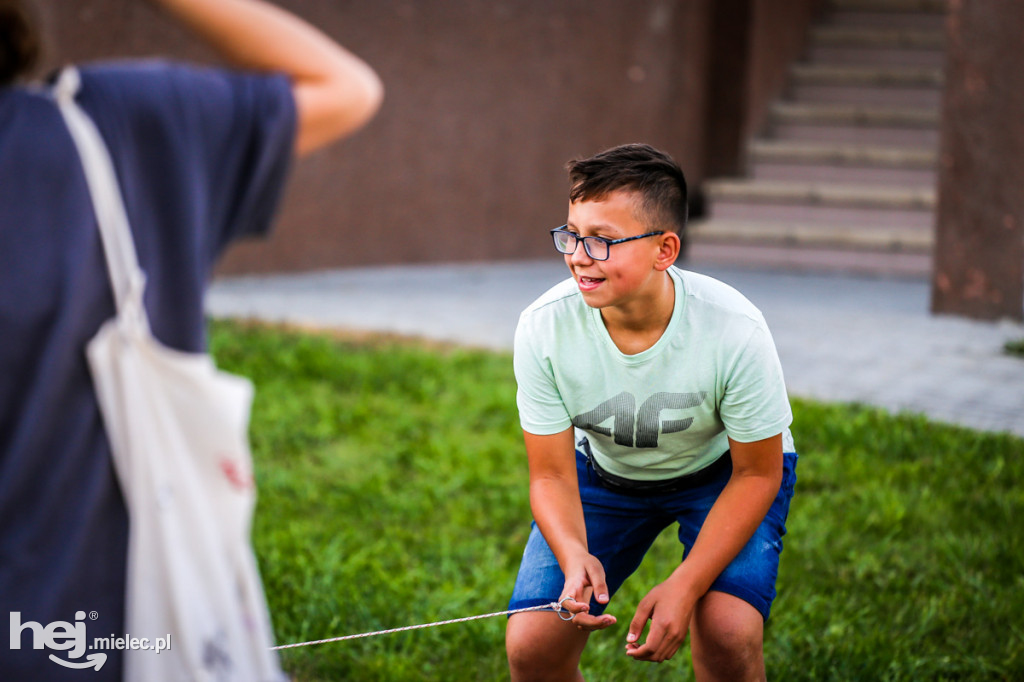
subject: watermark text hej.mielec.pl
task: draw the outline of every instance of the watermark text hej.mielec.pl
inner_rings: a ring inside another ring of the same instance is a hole
[[[141,650],[154,651],[158,654],[171,649],[171,636],[169,632],[165,637],[147,638],[132,637],[127,634],[93,638],[92,645],[88,645],[84,610],[75,613],[75,622],[55,621],[45,626],[35,621],[21,621],[21,612],[10,612],[10,650],[21,650],[23,635],[26,630],[31,634],[31,645],[33,649],[49,649],[66,652],[67,660],[50,653],[50,660],[60,665],[71,668],[93,668],[99,671],[108,656],[102,650]],[[86,656],[84,661],[78,661],[84,654],[87,646],[90,651],[100,651]],[[96,620],[98,614],[90,611],[89,620]]]

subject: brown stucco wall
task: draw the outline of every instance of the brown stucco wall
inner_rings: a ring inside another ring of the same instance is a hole
[[[695,185],[701,178],[704,70],[708,0],[546,0],[484,1],[480,0],[343,2],[339,0],[281,0],[280,4],[306,18],[372,64],[385,81],[386,101],[376,120],[354,137],[297,162],[274,235],[269,240],[239,245],[228,254],[222,272],[299,270],[383,263],[525,258],[550,255],[546,230],[561,223],[566,213],[564,161],[624,142],[645,141],[672,152]],[[62,0],[45,8],[57,45],[50,63],[119,55],[160,55],[209,60],[210,55],[147,4],[132,0]]]
[[[936,236],[932,289],[932,312],[956,314],[981,319],[1024,319],[1024,90],[1019,61],[1007,56],[1020,53],[1021,30],[1024,25],[1024,3],[1000,3],[998,12],[990,4],[951,0],[947,26],[947,54],[943,103]]]

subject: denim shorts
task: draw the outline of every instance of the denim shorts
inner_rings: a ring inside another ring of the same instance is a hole
[[[605,571],[609,594],[613,595],[638,566],[658,535],[675,521],[679,523],[678,533],[685,559],[710,509],[731,476],[731,463],[714,478],[688,490],[644,497],[619,493],[606,488],[597,477],[584,454],[576,451],[578,478],[590,552],[601,561]],[[797,453],[785,453],[783,478],[779,491],[765,518],[749,542],[713,583],[710,589],[733,595],[751,604],[767,619],[776,593],[775,586],[786,520],[796,480]],[[542,605],[559,600],[564,586],[564,576],[552,551],[534,521],[509,605],[509,610]],[[590,614],[601,614],[607,606],[591,601]],[[666,566],[665,579],[672,570]]]

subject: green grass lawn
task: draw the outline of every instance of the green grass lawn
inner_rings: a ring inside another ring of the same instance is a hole
[[[279,643],[291,643],[505,610],[529,524],[528,475],[515,408],[515,386],[509,355],[371,338],[357,341],[216,321],[211,328],[211,347],[222,369],[249,376],[257,386],[251,434],[260,491],[253,536]],[[794,400],[794,433],[801,458],[772,618],[767,624],[765,648],[769,680],[1021,680],[1024,671],[1024,440],[936,424],[916,416],[890,416],[876,409]],[[298,680],[507,680],[503,638],[505,619],[499,618],[283,651],[283,666]],[[662,666],[632,661],[623,652],[625,630],[638,599],[671,571],[680,551],[669,529],[612,603],[620,624],[593,635],[582,665],[589,680],[692,680],[688,650]]]

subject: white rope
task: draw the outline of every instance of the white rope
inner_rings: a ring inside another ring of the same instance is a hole
[[[363,633],[318,640],[270,647],[274,650],[278,650],[315,645],[346,640],[370,637],[380,635],[470,621],[504,615],[510,615],[523,612],[545,610],[549,609],[559,612],[563,609],[559,601],[547,604],[467,617],[377,631]]]

